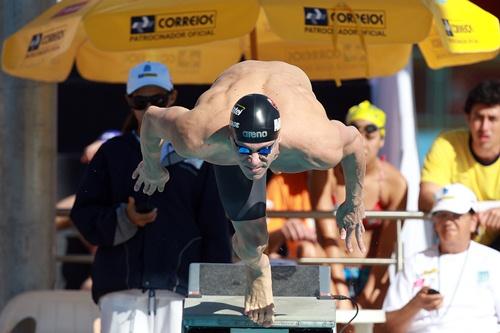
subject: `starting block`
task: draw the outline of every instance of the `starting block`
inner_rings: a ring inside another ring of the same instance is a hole
[[[263,333],[334,332],[335,328],[335,301],[331,299],[330,288],[330,266],[297,265],[291,266],[272,266],[272,280],[275,305],[275,322],[271,328],[264,328],[255,324],[244,315],[244,297],[246,285],[245,266],[241,264],[204,264],[194,263],[190,265],[189,280],[189,294],[185,301],[183,319],[184,333],[198,332]]]

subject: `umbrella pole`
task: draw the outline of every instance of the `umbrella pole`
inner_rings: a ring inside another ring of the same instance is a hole
[[[253,60],[257,60],[258,58],[257,41],[257,37],[256,28],[254,28],[250,33],[250,49],[251,59]]]

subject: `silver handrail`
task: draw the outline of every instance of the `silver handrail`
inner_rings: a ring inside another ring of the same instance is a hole
[[[389,258],[301,258],[296,261],[300,264],[340,264],[363,265],[389,265],[396,264],[396,271],[402,271],[404,262],[403,247],[401,238],[402,224],[402,219],[425,219],[429,217],[425,212],[415,211],[366,211],[365,216],[368,218],[378,218],[396,222],[396,240],[395,259]],[[336,211],[267,211],[268,218],[307,218],[311,217],[316,218],[330,218],[335,217]]]
[[[363,265],[386,265],[397,264],[397,259],[387,258],[301,258],[296,261],[302,264],[342,264]]]
[[[317,218],[328,218],[335,217],[336,211],[320,211],[316,210],[306,211],[282,211],[268,210],[266,213],[267,217],[272,218],[310,218],[308,217]],[[417,211],[366,211],[365,215],[368,218],[381,218],[390,220],[403,219],[421,219],[426,218],[427,215],[423,212]],[[56,209],[56,216],[69,216],[70,209]]]
[[[59,262],[71,263],[84,264],[89,264],[93,263],[94,257],[93,255],[55,255],[55,260]]]
[[[296,260],[300,264],[341,264],[364,265],[391,265],[395,264],[397,271],[401,271],[403,267],[403,246],[401,238],[402,223],[402,219],[425,219],[429,217],[426,213],[418,211],[366,211],[364,215],[368,218],[378,218],[397,222],[395,259],[391,258],[303,258]],[[280,211],[270,210],[266,212],[267,218],[330,218],[335,217],[336,211]],[[93,259],[93,255],[59,255],[54,258],[59,262],[78,263],[92,263]],[[57,216],[69,216],[70,209],[56,209]]]
[[[278,211],[270,210],[266,212],[267,217],[272,218],[309,218],[309,217],[322,219],[335,217],[336,211],[319,211],[315,210],[309,211]],[[378,218],[390,220],[405,219],[423,219],[427,217],[426,213],[418,211],[366,211],[364,215],[368,218]]]

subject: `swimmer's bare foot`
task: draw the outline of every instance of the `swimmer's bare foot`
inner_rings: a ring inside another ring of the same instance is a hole
[[[257,269],[246,266],[247,284],[247,291],[245,297],[245,314],[254,322],[265,327],[271,326],[274,321],[274,304],[272,292],[271,268],[268,262],[262,269]]]

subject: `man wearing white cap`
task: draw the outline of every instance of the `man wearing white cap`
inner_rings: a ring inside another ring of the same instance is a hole
[[[419,333],[430,332],[487,332],[500,333],[500,252],[470,240],[472,233],[476,230],[477,216],[474,210],[477,200],[473,192],[462,184],[452,184],[446,186],[437,192],[434,205],[431,212],[435,230],[439,238],[439,244],[406,259],[403,271],[399,273],[389,288],[383,307],[386,312],[386,331]]]

